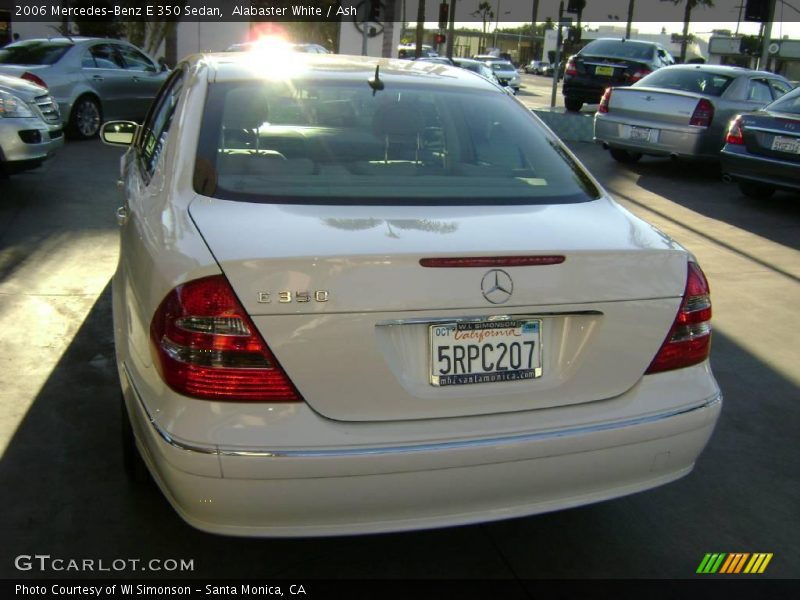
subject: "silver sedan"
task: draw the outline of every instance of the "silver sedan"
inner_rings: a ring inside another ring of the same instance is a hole
[[[718,160],[720,151],[725,142],[726,125],[735,114],[757,110],[791,90],[793,86],[785,78],[772,73],[719,65],[676,65],[657,70],[630,87],[606,89],[594,121],[594,140],[609,149],[613,158],[621,162],[633,162],[646,155]]]
[[[34,39],[20,41],[0,49],[0,73],[22,78],[47,88],[57,102],[68,132],[74,138],[82,139],[96,136],[103,120],[122,119],[142,120],[155,96],[168,74],[166,69],[133,45],[123,41],[99,38],[72,37],[68,38]]]

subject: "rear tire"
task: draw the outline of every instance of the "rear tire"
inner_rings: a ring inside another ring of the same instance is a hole
[[[621,163],[629,164],[634,163],[640,160],[642,156],[642,153],[631,152],[624,150],[616,148],[610,148],[609,151],[613,159]]]
[[[565,97],[564,100],[565,106],[568,111],[576,112],[580,111],[583,105],[583,101],[578,99],[569,97]]]
[[[124,471],[130,482],[137,484],[143,484],[148,482],[150,478],[149,472],[145,463],[137,447],[132,427],[124,399],[121,396],[121,445]]]
[[[766,185],[742,181],[737,184],[742,194],[750,198],[763,200],[771,197],[775,193],[775,188]]]
[[[102,113],[100,105],[97,99],[89,95],[84,95],[77,99],[72,109],[67,128],[70,138],[78,140],[84,140],[93,138],[98,135],[102,122]]]

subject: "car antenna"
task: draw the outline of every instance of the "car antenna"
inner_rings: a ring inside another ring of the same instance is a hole
[[[373,78],[368,80],[368,85],[372,88],[373,92],[373,97],[377,91],[383,90],[385,86],[383,81],[380,80],[379,75],[379,71],[380,65],[376,65],[375,73]]]

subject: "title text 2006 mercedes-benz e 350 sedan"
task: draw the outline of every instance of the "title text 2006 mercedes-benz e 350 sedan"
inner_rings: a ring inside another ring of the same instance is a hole
[[[133,123],[107,123],[102,133],[107,142],[132,145],[121,161],[126,203],[120,208],[121,258],[113,283],[116,348],[125,409],[128,468],[141,474],[142,461],[180,516],[199,529],[233,535],[298,536],[403,530],[494,520],[586,504],[658,486],[688,474],[712,432],[721,407],[721,394],[708,365],[711,308],[706,278],[688,251],[616,204],[548,129],[502,88],[470,72],[446,66],[330,55],[288,55],[281,61],[247,53],[193,57],[175,69],[140,129]]]

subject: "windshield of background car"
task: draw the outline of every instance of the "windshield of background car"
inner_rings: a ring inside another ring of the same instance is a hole
[[[17,43],[1,48],[0,49],[0,64],[29,65],[51,65],[57,62],[73,45],[68,42],[44,41],[38,41],[32,40]]]
[[[765,110],[773,111],[792,114],[800,114],[800,88],[797,88],[766,107]]]
[[[654,46],[630,41],[612,40],[596,40],[591,42],[580,51],[580,54],[586,55],[648,61],[652,60],[654,53]]]
[[[209,84],[195,165],[194,188],[200,194],[225,199],[258,202],[320,204],[537,204],[581,202],[599,198],[599,191],[584,172],[526,110],[507,95],[496,91],[444,86],[415,86],[396,83],[387,78],[384,89],[374,93],[366,81],[349,82],[318,80],[221,82]]]
[[[734,77],[706,71],[699,69],[666,68],[655,71],[636,83],[634,87],[639,86],[656,87],[703,94],[713,96],[721,96],[734,80]]]
[[[492,63],[491,68],[496,71],[507,72],[513,72],[516,70],[512,64],[506,63]]]

